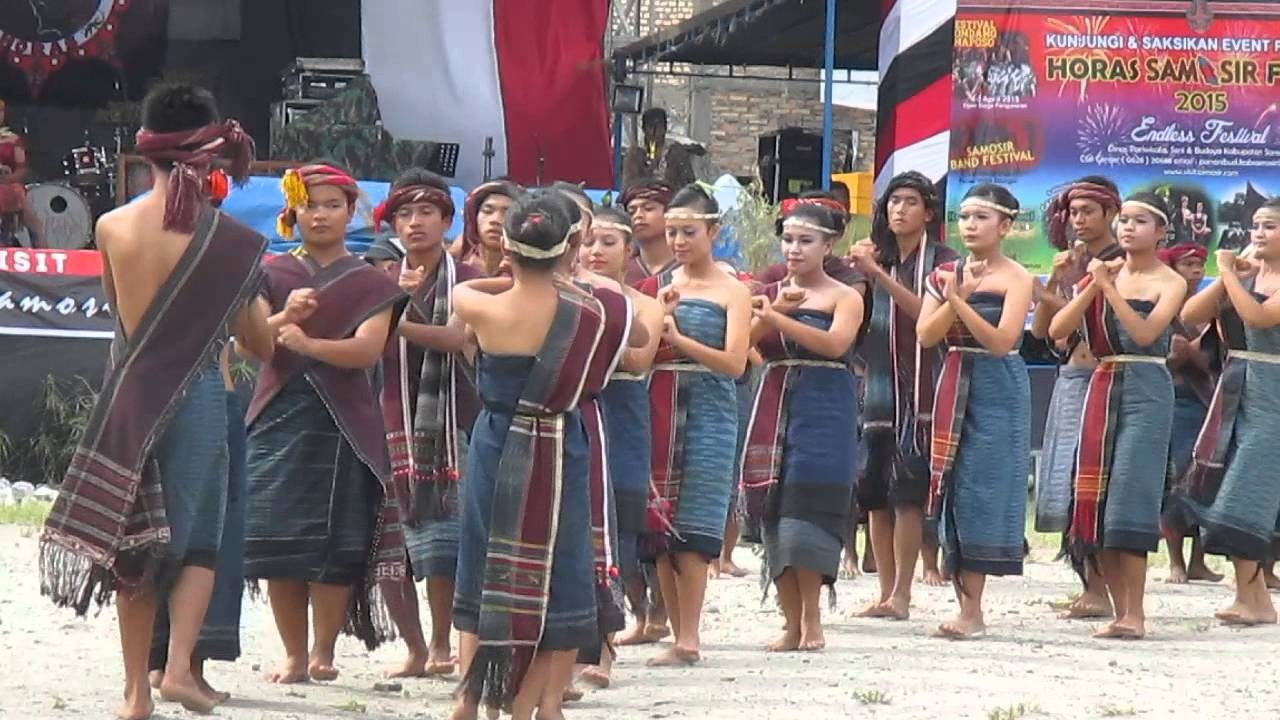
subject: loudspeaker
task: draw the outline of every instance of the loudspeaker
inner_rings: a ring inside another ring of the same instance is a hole
[[[797,197],[804,191],[822,187],[822,135],[799,128],[785,128],[758,137],[758,166],[765,196],[770,202],[777,203],[785,199]]]

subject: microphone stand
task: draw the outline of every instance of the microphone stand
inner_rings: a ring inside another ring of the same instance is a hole
[[[493,159],[496,155],[493,143],[493,137],[490,136],[485,138],[485,145],[483,153],[484,160],[483,163],[483,181],[488,182],[492,177],[492,169]]]

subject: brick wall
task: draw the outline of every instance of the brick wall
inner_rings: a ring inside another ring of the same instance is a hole
[[[821,90],[817,72],[796,70],[795,76],[811,78],[805,82],[766,79],[694,78],[666,75],[653,75],[646,104],[664,107],[668,112],[673,132],[690,137],[707,147],[714,174],[755,175],[758,136],[785,127],[798,126],[820,133],[822,126]],[[723,0],[639,0],[641,29],[647,34],[679,23]],[[874,159],[875,111],[836,106],[834,127],[858,132],[858,149],[854,170],[871,169]],[[787,71],[776,68],[746,68],[748,74],[782,78]],[[837,153],[833,167],[842,169],[844,158],[839,151],[840,141],[837,137]]]

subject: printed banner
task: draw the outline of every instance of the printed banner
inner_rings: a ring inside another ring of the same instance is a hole
[[[1165,198],[1173,211],[1168,244],[1195,243],[1211,248],[1245,246],[1254,211],[1269,197],[1280,195],[1280,3],[1145,2],[1084,0],[961,0],[955,25],[952,127],[947,195],[950,237],[955,237],[955,211],[965,192],[977,182],[995,182],[1011,189],[1024,210],[1006,245],[1007,252],[1034,271],[1048,272],[1054,251],[1047,240],[1043,216],[1048,200],[1068,183],[1084,175],[1101,174],[1114,180],[1123,193],[1151,189]]]
[[[97,338],[110,340],[113,336],[115,324],[101,281],[102,263],[97,251],[76,251],[13,249],[0,249],[0,335]]]

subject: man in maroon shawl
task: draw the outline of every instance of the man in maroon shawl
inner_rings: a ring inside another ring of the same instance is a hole
[[[633,236],[637,250],[635,256],[628,262],[625,272],[625,279],[628,285],[637,286],[648,277],[655,275],[663,276],[658,286],[665,287],[670,281],[670,274],[677,265],[674,255],[667,243],[665,216],[667,207],[675,193],[674,187],[657,177],[638,181],[628,186],[621,196],[619,204],[632,218]]]
[[[400,581],[405,573],[405,555],[382,418],[370,372],[381,359],[406,300],[394,280],[347,252],[344,236],[359,194],[355,180],[337,167],[319,164],[288,171],[282,184],[286,201],[278,227],[287,238],[301,228],[302,246],[266,263],[266,284],[258,303],[267,309],[277,348],[271,363],[263,365],[248,413],[248,512],[245,576],[254,580],[264,579],[286,655],[285,664],[268,679],[281,683],[335,679],[334,654],[338,633],[345,629],[373,649],[393,633],[376,593],[379,581]],[[314,643],[308,652],[308,610],[313,611]]]
[[[192,673],[192,658],[213,587],[228,481],[226,394],[218,359],[230,328],[245,351],[269,359],[272,348],[264,314],[250,300],[257,288],[266,239],[210,207],[203,188],[213,162],[229,158],[233,176],[245,179],[254,144],[234,121],[221,122],[211,94],[187,85],[163,85],[145,99],[137,149],[150,163],[155,185],[148,197],[104,215],[97,224],[97,244],[102,255],[104,288],[119,321],[107,377],[42,535],[40,559],[42,593],[83,615],[93,601],[103,604],[116,589],[126,681],[121,719],[149,718],[153,706],[147,672],[158,602],[167,599],[171,631],[161,696],[194,711],[209,712],[218,702]]]
[[[401,511],[411,575],[399,581],[387,580],[382,592],[410,655],[404,665],[391,673],[394,678],[452,674],[454,667],[450,640],[458,546],[458,497],[461,469],[465,464],[466,436],[474,420],[478,400],[459,362],[466,338],[462,325],[451,317],[454,285],[483,275],[470,264],[457,262],[444,248],[444,234],[452,222],[455,210],[445,181],[424,169],[412,168],[397,178],[387,199],[375,211],[375,225],[391,224],[395,240],[405,254],[387,267],[411,299],[396,337],[383,354],[381,400],[394,486]],[[424,641],[414,580],[425,580],[432,621],[431,646]]]

